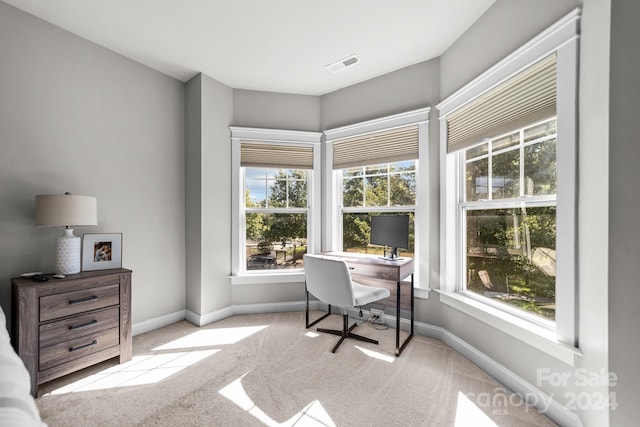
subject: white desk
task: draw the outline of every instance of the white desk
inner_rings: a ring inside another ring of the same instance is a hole
[[[413,258],[402,257],[401,259],[392,261],[383,259],[378,256],[346,252],[324,252],[321,254],[337,257],[346,261],[352,274],[358,274],[396,282],[397,286],[396,297],[396,356],[400,355],[413,336],[414,332],[414,283],[413,276],[415,269],[415,264]],[[400,340],[400,329],[401,283],[407,276],[411,276],[410,289],[410,331],[408,336],[401,345]]]

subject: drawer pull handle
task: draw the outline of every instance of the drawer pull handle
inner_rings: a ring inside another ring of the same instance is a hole
[[[97,340],[94,340],[90,343],[79,346],[69,348],[69,352],[73,352],[78,350],[92,346],[97,344]]]
[[[94,301],[98,299],[98,296],[94,295],[92,296],[86,297],[73,300],[69,300],[69,305],[72,305],[87,302]]]
[[[87,323],[79,325],[73,325],[68,327],[69,331],[71,331],[82,328],[97,324],[99,322],[95,319]]]

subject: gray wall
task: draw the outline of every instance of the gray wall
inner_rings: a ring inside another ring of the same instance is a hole
[[[330,129],[424,107],[435,104],[440,99],[439,80],[440,75],[439,58],[417,64],[325,95],[321,97],[322,130]]]
[[[638,72],[640,61],[638,19],[640,15],[640,3],[635,0],[611,0],[611,33],[609,137],[609,328],[610,370],[618,375],[618,384],[612,388],[618,398],[618,408],[611,413],[611,425],[638,425],[638,411],[637,406],[640,401],[640,367],[637,360],[640,350],[638,311],[640,304],[640,290],[638,274],[638,245],[640,241],[640,228],[637,223],[640,218],[640,201],[638,194],[640,179],[637,163],[640,158],[640,143],[638,135],[638,101],[640,97],[640,87],[638,83]]]
[[[308,131],[320,131],[320,98],[316,96],[287,94],[239,89],[233,89],[233,126],[246,127]]]
[[[201,236],[202,276],[201,313],[207,313],[230,306],[232,301],[230,283],[228,277],[231,271],[231,253],[230,248],[232,235],[231,224],[231,167],[231,148],[229,127],[232,123],[233,111],[233,94],[230,88],[206,75],[202,75],[202,117],[201,162],[202,167],[201,196],[202,231]]]
[[[580,360],[580,366],[590,372],[596,372],[601,369],[609,371],[608,358],[609,347],[607,343],[609,310],[607,306],[608,294],[607,284],[608,280],[607,254],[609,245],[608,222],[608,163],[609,137],[608,133],[609,85],[609,69],[606,65],[609,56],[610,22],[610,0],[585,0],[581,22],[581,32],[579,104],[579,163],[578,230],[579,336],[579,345],[586,356]],[[609,415],[607,411],[590,411],[586,408],[578,411],[587,426],[609,426]],[[584,390],[588,393],[609,393],[608,387],[600,386]]]
[[[60,228],[36,228],[34,218],[34,195],[70,191],[75,194],[96,196],[98,201],[98,226],[77,228],[76,233],[123,232],[123,266],[133,269],[133,323],[184,309],[184,129],[184,91],[182,83],[82,39],[0,2],[0,204],[0,303],[9,316],[10,306],[10,278],[29,271],[54,271],[54,238],[63,232]]]
[[[198,74],[185,84],[185,111],[186,117],[185,140],[185,189],[186,213],[185,234],[186,296],[186,309],[197,314],[202,314],[202,201],[201,197],[202,193],[202,74]]]
[[[231,88],[203,74],[199,74],[186,83],[186,112],[187,116],[186,137],[186,260],[187,267],[186,284],[186,309],[198,315],[205,315],[231,305],[231,286],[227,277],[230,273],[231,211],[229,207],[231,202],[230,169],[231,153],[229,128],[233,115],[233,96]]]
[[[441,57],[441,94],[444,99],[521,46],[573,9],[581,4],[581,0],[497,0],[466,32],[451,45]]]

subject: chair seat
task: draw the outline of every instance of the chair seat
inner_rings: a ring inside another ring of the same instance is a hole
[[[342,330],[337,330],[321,328],[317,328],[318,331],[341,336],[331,352],[334,353],[345,339],[350,338],[371,343],[378,344],[377,340],[361,336],[352,332],[357,325],[357,321],[349,328],[348,323],[348,317],[347,308],[352,307],[362,306],[390,296],[390,290],[383,288],[368,286],[353,282],[347,263],[343,259],[308,254],[304,254],[306,308],[305,324],[308,328],[330,315],[332,306],[338,307],[342,309],[343,326]],[[312,322],[309,321],[309,294],[328,304],[328,312]]]
[[[370,303],[390,296],[390,291],[385,288],[368,286],[360,284],[356,282],[352,282],[353,286],[353,290],[355,303],[354,306],[363,306]]]

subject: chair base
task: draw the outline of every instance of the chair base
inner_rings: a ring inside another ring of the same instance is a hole
[[[317,328],[317,331],[340,336],[339,340],[332,350],[334,354],[339,347],[346,338],[350,338],[378,345],[378,341],[350,332],[358,325],[355,322],[350,328],[348,325],[348,316],[345,312],[343,315],[343,330],[338,330],[321,328]],[[309,312],[309,292],[305,290],[306,299],[305,320],[305,325],[307,329],[316,324],[327,317],[332,314],[331,305],[328,305],[328,312],[323,315],[319,318],[313,321],[310,321]]]
[[[339,347],[346,338],[350,338],[366,342],[372,343],[377,345],[379,341],[350,332],[358,325],[355,323],[349,327],[348,324],[348,315],[344,313],[343,318],[343,330],[338,330],[321,328],[317,328],[317,331],[331,334],[340,336],[339,340],[334,347],[331,352],[335,353]]]

